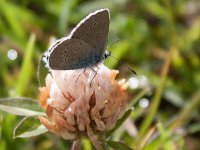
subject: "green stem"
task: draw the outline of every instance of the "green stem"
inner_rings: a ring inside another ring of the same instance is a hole
[[[150,111],[151,110],[148,114],[143,122],[137,138],[137,139],[135,140],[139,142],[140,140],[144,135],[147,130],[150,126],[157,111],[161,100],[161,95],[163,91],[164,85],[167,75],[171,61],[171,54],[173,50],[173,48],[172,48],[165,60],[163,67],[162,66],[161,79],[160,83],[157,87],[157,89],[153,98],[152,99],[152,103],[150,107]]]
[[[132,99],[128,105],[128,109],[131,109],[141,98],[151,90],[151,87],[149,86],[144,89],[137,95],[136,96],[134,99]]]

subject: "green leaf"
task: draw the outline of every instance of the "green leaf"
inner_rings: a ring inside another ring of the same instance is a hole
[[[111,147],[114,149],[119,150],[133,150],[133,149],[129,147],[129,146],[122,142],[110,141],[105,142]]]
[[[23,116],[32,116],[41,115],[45,115],[45,114],[42,110],[38,103],[39,102],[30,98],[20,97],[16,97],[14,98],[0,98],[0,110],[16,115]]]
[[[25,50],[25,53],[24,58],[20,72],[20,75],[18,80],[16,84],[16,89],[17,95],[23,95],[23,94],[27,89],[28,82],[30,81],[31,73],[32,68],[33,70],[32,64],[33,62],[32,61],[34,50],[36,38],[36,35],[35,34],[31,34],[31,35],[27,44],[27,46]]]
[[[70,16],[71,7],[73,3],[73,1],[71,0],[65,0],[63,4],[63,6],[59,19],[59,31],[63,36],[63,33],[66,33],[66,29],[68,28],[67,24],[68,26],[69,14]]]
[[[20,135],[14,137],[17,138],[26,138],[40,135],[49,131],[44,127],[46,126],[41,125],[39,126],[37,126],[39,127],[34,130],[25,132]]]
[[[35,117],[24,117],[16,127],[14,130],[14,134],[13,137],[16,138],[27,138],[39,135],[47,132],[48,131],[45,126],[41,125],[41,124],[37,118]]]
[[[19,20],[16,16],[17,16],[17,15],[16,11],[15,13],[13,13],[13,9],[14,9],[12,5],[10,5],[10,2],[3,0],[1,0],[0,3],[1,16],[3,15],[8,23],[8,24],[13,32],[13,35],[17,36],[19,38],[25,38],[25,34],[24,29],[21,24]]]

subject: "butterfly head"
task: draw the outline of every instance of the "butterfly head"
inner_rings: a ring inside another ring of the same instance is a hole
[[[110,55],[111,57],[111,51],[105,51],[104,58],[105,59],[107,59]]]

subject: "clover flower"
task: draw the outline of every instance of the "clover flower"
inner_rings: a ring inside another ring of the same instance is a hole
[[[95,72],[91,68],[87,68],[84,73],[84,69],[72,70],[50,70],[50,74],[47,75],[46,80],[46,86],[40,88],[40,104],[46,112],[47,118],[39,116],[41,123],[51,132],[62,137],[64,139],[71,140],[75,140],[79,139],[83,136],[87,136],[91,141],[96,148],[100,147],[101,142],[98,138],[99,134],[112,129],[116,124],[119,118],[124,114],[125,108],[127,101],[127,92],[126,94],[127,85],[125,82],[125,78],[119,81],[115,80],[116,75],[118,74],[118,70],[111,70],[105,66],[102,63],[93,69],[98,70],[96,75],[94,78]]]

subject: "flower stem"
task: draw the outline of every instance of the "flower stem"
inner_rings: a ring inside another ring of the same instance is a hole
[[[81,141],[83,140],[80,139],[78,139],[74,141],[72,146],[71,149],[72,150],[81,150]]]

